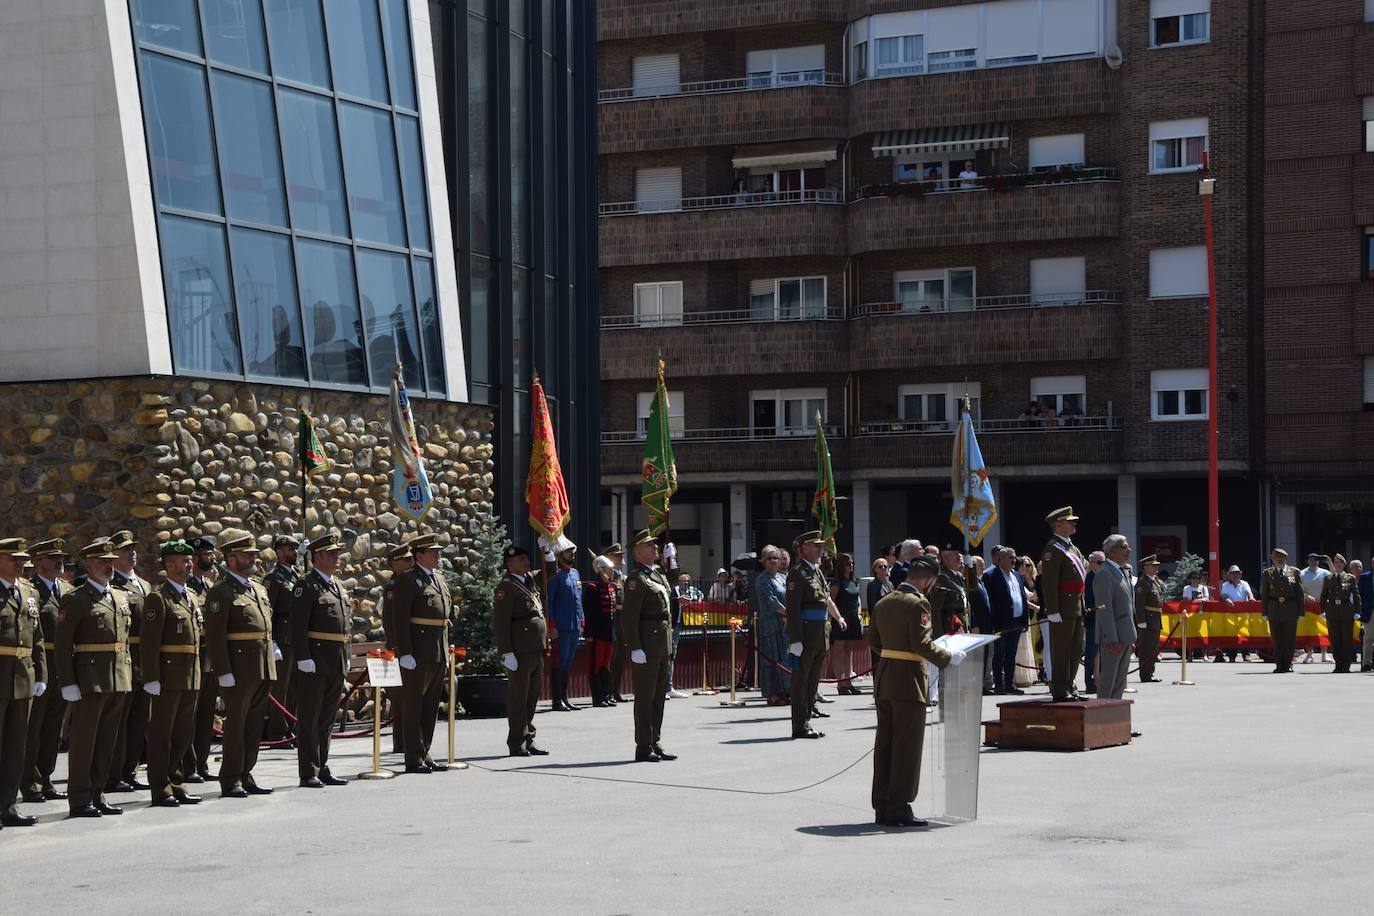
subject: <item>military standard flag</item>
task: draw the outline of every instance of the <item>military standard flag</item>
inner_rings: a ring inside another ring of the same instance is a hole
[[[641,503],[647,511],[650,531],[656,536],[668,527],[670,499],[677,489],[677,473],[669,430],[669,403],[664,374],[664,363],[660,358],[658,362],[656,390],[650,408],[646,429],[645,448],[642,469]]]
[[[390,427],[393,468],[393,499],[398,509],[416,521],[421,520],[433,501],[432,491],[424,468],[422,454],[403,377],[403,366],[397,362],[391,383]]]
[[[303,473],[307,478],[319,474],[326,473],[334,467],[334,461],[326,455],[320,441],[317,428],[313,419],[307,411],[302,408],[299,412],[298,439],[298,460]]]
[[[981,543],[988,529],[998,517],[988,472],[978,445],[971,416],[969,399],[965,397],[961,404],[960,422],[955,438],[951,472],[953,503],[950,523],[964,533],[970,545],[977,546]]]
[[[574,545],[563,534],[571,519],[570,503],[556,448],[556,442],[550,414],[541,381],[535,376],[532,386],[532,446],[525,494],[530,524],[538,534],[541,541],[556,554]]]
[[[815,418],[816,430],[817,485],[813,500],[812,514],[822,535],[826,539],[827,550],[833,554],[835,550],[834,536],[839,526],[831,459],[821,418],[818,413]]]

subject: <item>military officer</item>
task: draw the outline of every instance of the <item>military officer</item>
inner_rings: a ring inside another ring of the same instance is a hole
[[[253,534],[237,531],[224,536],[219,548],[224,557],[225,573],[208,592],[205,611],[205,643],[211,659],[211,669],[225,702],[221,767],[218,775],[223,797],[241,798],[269,794],[274,790],[257,784],[253,774],[265,720],[270,683],[274,679],[276,654],[271,637],[272,609],[265,587],[251,578],[259,553]]]
[[[1263,617],[1269,622],[1276,666],[1273,673],[1292,673],[1292,661],[1295,648],[1297,624],[1304,610],[1304,596],[1298,570],[1287,564],[1288,552],[1282,548],[1274,548],[1271,553],[1271,566],[1262,573],[1259,598]]]
[[[628,703],[628,699],[619,693],[623,685],[624,668],[627,651],[619,635],[619,610],[623,606],[625,578],[624,559],[624,549],[617,541],[601,552],[611,564],[611,583],[614,600],[613,623],[613,648],[611,661],[610,684],[611,689],[610,698],[613,703]]]
[[[201,686],[197,693],[193,738],[185,765],[185,782],[199,784],[215,778],[208,771],[216,707],[219,694],[216,679],[210,676],[210,657],[204,643],[205,633],[203,614],[205,599],[219,574],[217,565],[218,555],[214,538],[200,535],[189,542],[195,553],[192,575],[187,584],[198,598],[197,613],[201,615],[201,645],[200,650]]]
[[[1051,693],[1054,701],[1064,701],[1078,697],[1075,684],[1084,641],[1084,593],[1087,565],[1085,558],[1071,540],[1079,522],[1070,505],[1050,512],[1045,518],[1052,530],[1052,536],[1042,552],[1040,593],[1042,612],[1048,621],[1050,641]]]
[[[34,654],[43,653],[43,665],[50,688],[35,698],[31,707],[26,746],[23,791],[23,800],[30,803],[67,799],[67,794],[56,789],[51,782],[59,751],[62,724],[67,705],[62,699],[55,675],[54,641],[60,600],[73,587],[64,579],[65,545],[63,539],[51,539],[31,544],[28,550],[33,559],[35,570],[30,581],[36,591],[42,630],[41,647]]]
[[[894,591],[880,599],[872,611],[872,623],[867,633],[870,646],[879,657],[874,670],[874,691],[878,720],[875,744],[872,801],[876,824],[888,826],[926,826],[926,822],[915,817],[911,807],[918,791],[928,697],[927,662],[942,668],[962,660],[964,652],[951,653],[931,642],[934,613],[926,595],[939,576],[936,561],[924,556],[913,559],[904,582]]]
[[[184,761],[194,733],[196,696],[201,683],[200,652],[202,623],[199,601],[186,585],[192,574],[194,550],[183,538],[164,542],[159,551],[164,577],[144,600],[139,652],[144,679],[142,690],[151,699],[147,732],[148,776],[153,806],[172,807],[198,804],[201,798],[186,791]]]
[[[660,741],[672,653],[671,586],[662,572],[654,566],[659,551],[654,537],[649,530],[642,530],[630,542],[634,564],[625,581],[624,602],[620,614],[621,636],[634,668],[634,709],[636,761],[651,762],[676,760],[676,755],[665,751]]]
[[[815,697],[828,646],[829,585],[819,566],[825,540],[819,531],[809,531],[799,537],[795,543],[797,561],[788,572],[785,599],[786,621],[789,638],[789,652],[799,659],[791,680],[792,738],[820,738],[825,734],[811,728],[809,721],[812,716],[820,714],[815,710]]]
[[[78,554],[85,581],[61,599],[55,642],[56,669],[64,697],[71,705],[68,763],[69,773],[69,806],[71,818],[122,814],[122,809],[107,803],[103,791],[112,765],[118,729],[132,684],[132,668],[128,644],[130,606],[124,593],[109,586],[116,554],[105,539],[83,547]]]
[[[436,535],[422,534],[411,540],[409,546],[414,559],[412,568],[394,579],[389,604],[395,630],[396,651],[403,681],[403,729],[406,773],[422,773],[447,770],[447,765],[433,760],[430,750],[439,704],[447,688],[449,648],[448,628],[458,615],[458,608],[439,569],[440,549]]]
[[[1346,569],[1346,559],[1338,552],[1332,559],[1332,574],[1324,579],[1321,597],[1322,612],[1326,619],[1334,664],[1333,673],[1349,673],[1354,658],[1353,625],[1358,609],[1359,598],[1357,580]]]
[[[110,779],[105,792],[126,792],[149,788],[137,779],[137,767],[144,757],[145,737],[149,708],[149,697],[141,691],[140,655],[138,650],[144,600],[152,586],[136,574],[137,548],[133,532],[121,529],[110,537],[110,544],[116,555],[110,585],[124,592],[129,602],[131,623],[129,640],[133,677],[132,687],[126,705],[125,715],[120,727]]]
[[[41,698],[46,691],[45,653],[37,590],[22,577],[24,563],[30,558],[23,538],[0,538],[0,827],[33,826],[35,817],[20,814],[17,805],[21,782],[25,780],[26,745],[31,703],[35,697]]]
[[[394,652],[396,648],[396,626],[394,618],[394,602],[392,597],[397,577],[407,572],[414,565],[409,542],[390,548],[385,555],[390,575],[389,580],[384,584],[381,605],[381,614],[386,648]],[[392,753],[403,754],[403,687],[388,687],[384,688],[392,713]]]
[[[311,788],[346,785],[346,780],[333,776],[328,764],[331,733],[349,663],[349,630],[351,619],[349,603],[335,578],[340,562],[341,544],[336,533],[330,532],[310,541],[308,548],[313,570],[299,580],[293,590],[291,610],[291,643],[296,656],[297,751],[300,786]]]
[[[507,745],[510,756],[547,755],[547,751],[535,745],[534,715],[540,691],[544,661],[549,645],[547,624],[537,586],[529,571],[529,553],[524,548],[510,544],[503,553],[506,572],[494,592],[493,627],[497,651],[502,654],[504,666],[508,669],[508,724]]]
[[[941,550],[939,559],[940,571],[930,589],[929,598],[932,614],[933,631],[937,636],[958,632],[967,629],[970,613],[962,565],[962,556],[959,548],[947,543]]]
[[[291,709],[290,685],[294,664],[290,640],[290,603],[295,584],[299,576],[296,565],[298,561],[300,540],[291,534],[279,534],[273,540],[275,564],[263,581],[272,607],[272,636],[275,647],[280,654],[280,661],[275,665],[276,677],[271,686],[271,695],[285,709]],[[293,730],[289,721],[278,706],[269,700],[269,733],[274,739],[289,736]]]
[[[1165,590],[1164,583],[1158,578],[1159,562],[1157,556],[1152,554],[1140,560],[1141,572],[1135,586],[1135,622],[1137,629],[1137,644],[1136,649],[1141,683],[1156,683],[1161,681],[1154,674],[1161,643],[1163,602]]]

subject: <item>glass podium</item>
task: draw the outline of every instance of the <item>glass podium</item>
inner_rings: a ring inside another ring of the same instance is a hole
[[[942,671],[930,665],[933,706],[928,709],[919,791],[913,807],[918,816],[946,823],[964,823],[976,820],[977,815],[985,653],[999,636],[992,634],[958,634],[937,639],[935,643],[949,650],[963,650],[967,657],[957,665],[949,665]]]

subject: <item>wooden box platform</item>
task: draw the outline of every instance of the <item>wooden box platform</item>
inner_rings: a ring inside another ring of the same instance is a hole
[[[1080,751],[1129,744],[1131,740],[1131,700],[1102,700],[1096,699],[1056,703],[1047,699],[999,703],[999,721],[985,722],[985,745],[1006,748]]]

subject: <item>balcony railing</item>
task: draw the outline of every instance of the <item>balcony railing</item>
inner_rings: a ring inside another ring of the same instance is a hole
[[[835,189],[823,189],[769,192],[737,193],[721,195],[607,203],[602,203],[599,208],[600,216],[626,215],[647,213],[676,212],[687,210],[706,210],[803,204],[837,204],[841,202],[839,192]]]
[[[976,432],[990,434],[1020,434],[1052,431],[1110,431],[1120,429],[1120,418],[1113,416],[1096,417],[1074,416],[1061,416],[1052,418],[986,419],[974,421]],[[884,420],[860,422],[855,429],[854,436],[928,436],[952,434],[957,425],[957,420]]]
[[[1044,294],[1022,294],[974,297],[953,297],[935,300],[924,300],[908,302],[880,302],[866,303],[855,306],[852,317],[856,319],[894,315],[925,314],[956,312],[985,311],[1101,304],[1119,304],[1122,300],[1120,291],[1090,290],[1085,292]]]
[[[676,315],[656,316],[622,315],[602,315],[600,327],[604,329],[662,327],[796,321],[845,320],[845,308],[840,305],[828,305],[820,308],[803,306],[761,310],[732,310],[685,312]]]
[[[803,438],[815,435],[814,424],[798,427],[783,427],[779,430],[748,427],[674,430],[671,434],[672,441],[676,444],[687,442],[753,441]],[[600,442],[604,445],[644,442],[645,434],[643,430],[630,431],[602,431]],[[824,426],[828,438],[841,438],[843,434],[838,424],[828,424]]]
[[[814,69],[735,78],[681,83],[657,86],[647,86],[598,90],[598,102],[636,101],[642,99],[753,91],[804,86],[845,86],[845,81],[840,74]]]
[[[979,193],[991,191],[1012,191],[1026,188],[1097,182],[1120,182],[1120,170],[1112,167],[1078,167],[1052,170],[962,178],[947,178],[893,182],[863,186],[855,189],[854,200],[881,197],[920,197],[930,194]]]

